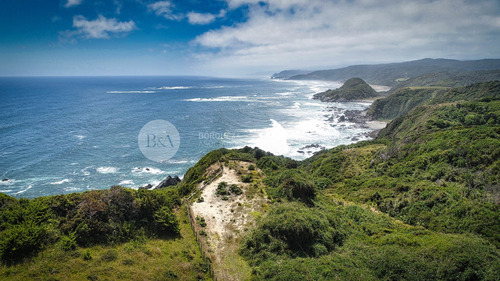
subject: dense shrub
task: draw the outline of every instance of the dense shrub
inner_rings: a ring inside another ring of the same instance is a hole
[[[10,263],[17,262],[35,253],[43,248],[44,244],[50,242],[50,237],[46,225],[37,225],[29,223],[18,225],[16,225],[2,232],[2,237],[0,241],[0,252],[2,261],[8,264]]]
[[[179,233],[179,224],[172,210],[180,201],[177,189],[148,190],[133,190],[113,185],[109,190],[96,190],[88,192],[37,198],[32,200],[24,199],[17,199],[6,196],[0,196],[0,257],[4,263],[10,263],[17,262],[36,253],[47,245],[59,242],[59,247],[66,251],[75,250],[77,245],[85,246],[95,244],[103,244],[121,242],[131,239],[142,233],[161,236]]]
[[[315,198],[316,194],[316,191],[314,182],[309,175],[299,170],[293,169],[294,170],[283,169],[277,172],[271,173],[264,181],[265,184],[270,187],[270,194],[276,197],[285,198],[289,200],[294,200],[298,199],[306,203],[311,203],[311,200]]]
[[[253,231],[244,241],[242,249],[242,253],[248,256],[267,252],[279,255],[283,255],[291,257],[298,256],[317,256],[325,254],[342,244],[345,238],[344,234],[324,215],[316,209],[309,208],[299,203],[294,203],[282,203],[272,208]]]
[[[173,213],[172,210],[167,207],[163,206],[159,211],[155,212],[155,220],[158,230],[159,233],[164,234],[170,234],[168,233],[178,234],[180,231],[179,223],[176,217]]]

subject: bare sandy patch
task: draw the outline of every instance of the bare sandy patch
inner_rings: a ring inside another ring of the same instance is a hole
[[[203,218],[206,223],[205,227],[196,224],[196,232],[205,231],[206,237],[202,239],[206,246],[207,251],[213,266],[216,277],[220,280],[247,280],[250,276],[250,267],[246,263],[238,254],[238,249],[241,239],[254,223],[264,207],[267,203],[267,199],[259,190],[258,180],[261,173],[256,167],[255,170],[248,170],[250,163],[239,161],[230,161],[229,166],[224,166],[221,176],[207,185],[200,184],[199,188],[203,188],[200,197],[203,197],[203,202],[195,202],[191,204],[193,215],[195,217]],[[217,194],[217,188],[220,182],[226,182],[228,186],[235,184],[239,186],[244,192],[240,195],[233,194],[226,196],[227,200],[223,200],[223,196]],[[246,174],[252,174],[254,179],[251,183],[242,183],[241,175]],[[218,166],[209,168],[213,173],[220,167]]]

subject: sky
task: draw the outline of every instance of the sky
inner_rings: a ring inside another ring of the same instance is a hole
[[[0,0],[0,76],[65,75],[196,75],[219,76],[264,75],[286,69],[320,69],[341,67],[349,65],[397,62],[427,58],[447,58],[465,60],[488,58],[500,58],[500,0],[262,0],[182,0]]]

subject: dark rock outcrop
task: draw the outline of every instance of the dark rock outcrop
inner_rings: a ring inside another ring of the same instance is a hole
[[[147,189],[148,190],[152,188],[153,186],[150,184],[148,184],[146,185],[138,188],[141,189]]]
[[[170,175],[153,188],[154,189],[165,188],[170,186],[174,186],[181,182],[181,179],[177,176],[171,177]]]

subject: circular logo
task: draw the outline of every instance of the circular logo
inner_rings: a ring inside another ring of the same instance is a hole
[[[164,120],[153,120],[143,126],[138,136],[138,145],[144,156],[153,161],[160,162],[166,161],[174,156],[180,147],[180,136],[175,126],[169,122]]]

